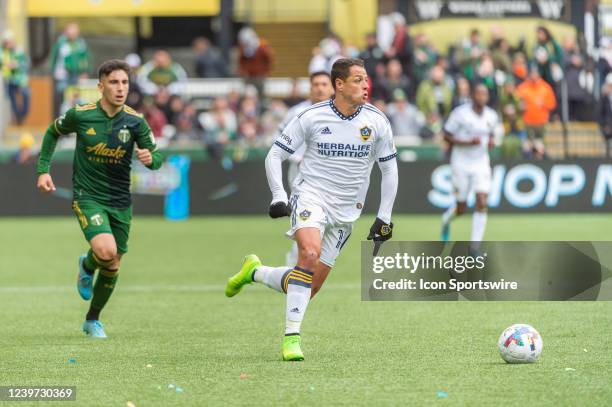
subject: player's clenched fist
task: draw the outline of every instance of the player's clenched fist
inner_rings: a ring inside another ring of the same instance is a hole
[[[148,166],[152,164],[152,156],[151,152],[147,149],[139,149],[135,147],[136,154],[138,159],[143,165]]]
[[[290,216],[291,212],[291,208],[289,207],[287,203],[281,201],[272,204],[269,209],[269,214],[271,218],[278,218],[286,216]]]
[[[50,175],[51,174],[45,173],[39,175],[37,182],[37,188],[42,192],[52,192],[56,190],[56,189]]]
[[[388,240],[392,237],[393,223],[391,222],[388,224],[383,221],[379,218],[376,219],[371,227],[369,235],[367,236],[367,240],[384,241]]]

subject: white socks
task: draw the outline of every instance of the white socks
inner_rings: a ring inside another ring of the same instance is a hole
[[[286,305],[286,323],[285,334],[300,333],[300,327],[310,300],[311,293],[312,277],[313,273],[305,269],[296,266],[288,275],[285,283],[287,288]]]
[[[283,277],[291,271],[291,268],[287,268],[286,266],[278,267],[270,267],[261,265],[257,268],[254,274],[254,281],[261,283],[283,294],[285,291],[283,287]]]
[[[300,332],[300,327],[310,300],[313,273],[305,269],[295,266],[292,270],[285,267],[277,267],[259,266],[254,274],[254,280],[282,293],[286,292],[286,323],[285,334],[292,334]]]
[[[472,225],[471,242],[481,242],[483,238],[487,221],[487,212],[474,211],[472,219]]]

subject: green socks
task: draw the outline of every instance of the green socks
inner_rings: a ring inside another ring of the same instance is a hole
[[[86,317],[87,320],[98,320],[100,312],[105,306],[114,290],[118,277],[118,270],[112,270],[101,268],[93,288],[93,296],[90,307]]]

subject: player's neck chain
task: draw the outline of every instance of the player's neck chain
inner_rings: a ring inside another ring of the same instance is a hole
[[[351,120],[357,116],[360,112],[362,108],[363,105],[359,105],[355,112],[348,116],[346,116],[339,111],[336,107],[334,103],[335,98],[331,98],[329,102],[331,108],[335,114],[343,120]]]

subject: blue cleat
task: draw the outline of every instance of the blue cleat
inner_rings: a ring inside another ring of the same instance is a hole
[[[450,235],[450,224],[448,223],[443,223],[441,233],[441,240],[447,242],[445,241],[449,241]]]
[[[100,321],[96,320],[86,320],[83,325],[82,329],[85,334],[93,338],[107,338],[103,326]]]
[[[87,256],[85,254],[80,256],[78,261],[79,267],[78,277],[77,282],[77,289],[82,299],[87,301],[92,298],[93,286],[93,275],[90,275],[86,272],[83,264]]]

